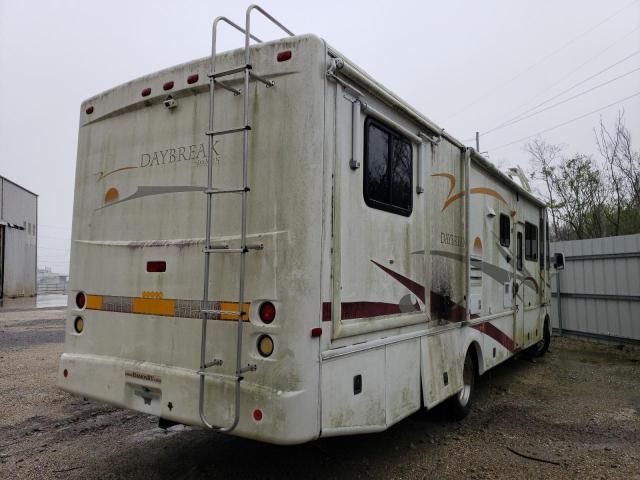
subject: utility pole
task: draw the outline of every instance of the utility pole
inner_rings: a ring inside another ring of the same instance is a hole
[[[478,153],[480,152],[479,143],[479,133],[477,130],[475,134],[476,144],[476,152]]]

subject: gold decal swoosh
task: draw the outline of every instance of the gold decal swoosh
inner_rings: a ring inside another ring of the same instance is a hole
[[[126,167],[122,167],[105,173],[102,171],[98,172],[97,175],[98,177],[96,181],[98,182],[110,175],[124,170],[140,168],[137,166],[128,166]]]
[[[455,177],[451,174],[447,173],[436,173],[431,176],[440,176],[445,177],[449,180],[450,186],[447,198],[442,208],[443,211],[454,202],[464,196],[465,196],[466,192],[462,191],[452,195],[452,193],[455,187],[456,181]],[[495,190],[485,187],[475,187],[470,189],[470,194],[482,194],[491,196],[501,201],[506,204],[506,200]]]

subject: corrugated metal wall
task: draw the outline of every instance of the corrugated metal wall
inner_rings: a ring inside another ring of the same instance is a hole
[[[4,258],[2,272],[3,278],[2,293],[4,297],[31,296],[36,295],[37,211],[37,195],[0,176],[0,228],[4,230]]]
[[[553,327],[577,333],[604,338],[640,341],[640,234],[634,235],[575,241],[553,242],[550,249],[552,253],[563,253],[565,257],[565,269],[559,272],[560,288],[560,310],[558,310],[557,283],[557,275],[552,276],[553,308],[554,313],[552,323]]]

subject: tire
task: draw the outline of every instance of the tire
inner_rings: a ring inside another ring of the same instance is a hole
[[[448,409],[451,417],[457,420],[460,420],[467,416],[470,411],[475,391],[476,373],[476,367],[474,358],[471,350],[469,350],[466,355],[463,370],[463,386],[462,390],[447,400]]]
[[[543,330],[543,338],[531,348],[531,352],[534,357],[542,357],[549,349],[550,344],[551,340],[551,334],[548,319],[545,319]]]

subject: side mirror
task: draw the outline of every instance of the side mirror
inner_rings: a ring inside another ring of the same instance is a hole
[[[564,257],[562,253],[555,253],[554,256],[554,268],[557,270],[564,270]]]

